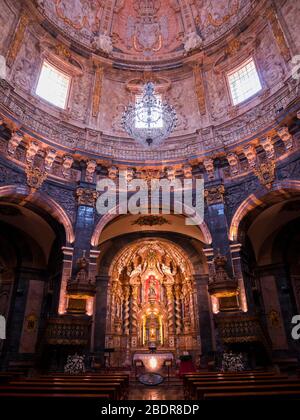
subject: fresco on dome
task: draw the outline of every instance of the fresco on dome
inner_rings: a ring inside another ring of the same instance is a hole
[[[90,43],[93,41],[93,37],[99,33],[101,20],[105,1],[103,0],[78,0],[74,1],[66,0],[38,0],[39,5],[43,10],[44,14],[54,23],[79,41],[82,41],[86,43]]]
[[[126,1],[119,1],[116,8],[113,22],[112,33],[114,45],[120,52],[133,55],[141,55],[145,57],[152,57],[158,54],[171,52],[177,49],[182,49],[182,42],[184,33],[184,29],[181,20],[177,18],[174,9],[169,5],[173,2],[157,0],[130,0]]]
[[[66,0],[36,0],[43,13],[51,22],[69,35],[74,40],[92,47],[97,47],[98,38],[103,35],[110,36],[115,54],[124,54],[137,57],[161,59],[166,54],[176,55],[184,53],[185,38],[190,34],[196,34],[204,43],[208,43],[221,35],[248,13],[251,4],[250,0],[194,0],[184,7],[179,0],[78,0],[74,1]],[[108,53],[112,52],[108,48]]]

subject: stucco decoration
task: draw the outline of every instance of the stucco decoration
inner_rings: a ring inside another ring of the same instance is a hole
[[[37,40],[30,32],[26,32],[23,43],[17,56],[13,71],[13,82],[24,90],[29,91],[33,88],[33,86],[39,67],[40,57],[40,53]]]
[[[186,52],[187,53],[197,49],[201,47],[202,43],[202,39],[200,35],[199,36],[196,32],[187,33],[184,39],[184,48]]]
[[[193,51],[201,46],[201,39],[205,42],[211,42],[222,35],[246,16],[254,0],[233,0],[227,1],[195,0],[187,3],[179,0],[78,0],[74,1],[64,0],[37,0],[38,8],[51,23],[59,29],[68,34],[72,39],[88,46],[122,58],[129,56],[135,59],[140,59],[144,60],[148,58],[159,60],[163,58],[181,56],[186,52]],[[188,34],[186,40],[184,34]]]
[[[101,34],[94,40],[94,44],[96,47],[96,49],[98,49],[109,55],[113,50],[113,46],[112,42],[111,37],[105,34]]]
[[[39,0],[38,3],[43,12],[54,24],[77,40],[89,44],[94,39],[94,35],[100,32],[100,24],[103,13],[103,10],[105,1],[101,0],[78,0],[74,1],[64,0]]]

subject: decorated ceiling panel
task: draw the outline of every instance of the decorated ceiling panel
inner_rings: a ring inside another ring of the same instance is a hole
[[[202,44],[210,42],[219,37],[247,13],[252,2],[248,0],[224,0],[220,1],[206,0],[110,0],[37,0],[40,9],[46,18],[59,29],[68,34],[72,39],[96,50],[101,50],[110,55],[146,60],[157,60],[180,55],[201,48]]]

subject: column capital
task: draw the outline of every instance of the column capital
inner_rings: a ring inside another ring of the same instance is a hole
[[[76,194],[77,200],[78,205],[81,205],[95,208],[96,202],[99,195],[99,194],[95,189],[80,187],[79,186],[76,190]]]
[[[215,185],[207,186],[204,191],[204,196],[206,200],[207,205],[222,204],[224,203],[224,200],[225,188],[223,184],[219,184]]]

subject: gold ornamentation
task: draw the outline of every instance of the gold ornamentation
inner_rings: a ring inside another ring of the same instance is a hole
[[[57,55],[63,58],[69,59],[71,56],[70,50],[64,45],[60,43],[56,45],[55,51]]]
[[[206,189],[205,188],[204,195],[208,206],[209,205],[210,205],[222,203],[224,202],[224,197],[225,189],[224,185],[219,185]]]
[[[291,58],[291,54],[287,43],[284,34],[277,17],[275,10],[271,7],[272,8],[269,8],[267,12],[267,16],[272,28],[273,33],[281,54],[285,61],[288,62]]]
[[[26,318],[26,331],[29,332],[35,332],[37,329],[38,319],[36,315],[34,314],[29,314]]]
[[[94,20],[91,22],[89,22],[89,17],[88,13],[84,12],[85,6],[81,6],[83,11],[81,15],[79,14],[76,18],[76,20],[72,20],[72,19],[66,16],[65,12],[66,6],[64,5],[62,0],[55,0],[56,15],[66,24],[74,29],[78,31],[84,28],[90,28],[94,30],[98,30],[100,22],[99,15],[99,11],[102,6],[102,0],[98,0],[94,3],[96,3],[96,8],[94,14]],[[76,7],[71,5],[67,7]],[[84,3],[80,1],[79,4]]]
[[[218,298],[229,298],[235,296],[239,294],[238,283],[236,278],[231,278],[228,274],[226,268],[227,258],[219,254],[214,258],[214,265],[215,271],[211,278],[208,286],[208,290],[210,295]]]
[[[25,170],[27,178],[27,185],[35,191],[40,188],[45,180],[47,179],[48,173],[44,171],[37,167],[33,167],[32,165],[27,165]]]
[[[228,54],[231,55],[235,54],[236,53],[240,50],[241,45],[239,39],[235,38],[234,39],[228,42],[227,51]]]
[[[259,165],[258,167],[254,169],[254,172],[257,177],[262,185],[269,189],[272,188],[272,185],[275,179],[275,161],[269,161]]]
[[[198,102],[199,110],[201,115],[205,115],[206,113],[206,108],[205,93],[203,79],[202,71],[201,67],[199,63],[198,63],[193,66],[193,71],[195,83],[195,88]]]
[[[29,22],[29,17],[24,13],[22,13],[12,41],[8,52],[7,59],[7,64],[10,68],[11,67],[21,47],[26,29]]]
[[[226,15],[222,17],[216,18],[215,19],[210,12],[208,15],[208,22],[215,27],[219,27],[226,23],[229,19],[237,14],[239,10],[240,6],[240,0],[235,0],[232,5],[232,8],[230,12]]]
[[[280,325],[280,316],[278,312],[274,309],[273,309],[269,311],[268,317],[272,327],[278,328]]]
[[[92,114],[93,118],[98,116],[100,106],[102,89],[103,75],[103,71],[104,71],[103,67],[99,66],[97,66],[95,73],[95,80],[93,96],[92,103]]]
[[[147,216],[142,216],[132,223],[132,225],[149,226],[161,225],[166,224],[170,224],[170,222],[165,218],[161,216],[158,216],[151,215]]]
[[[95,207],[97,198],[98,198],[98,193],[96,190],[79,187],[76,191],[77,201],[78,201],[78,205],[82,205],[86,206]]]
[[[209,180],[213,180],[215,177],[214,160],[210,158],[206,159],[203,162],[204,167],[207,173],[207,174]]]

